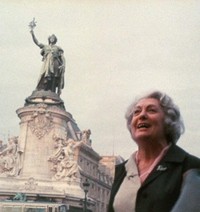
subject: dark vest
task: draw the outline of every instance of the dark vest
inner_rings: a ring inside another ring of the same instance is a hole
[[[150,174],[138,190],[136,200],[136,205],[135,212],[168,212],[172,209],[176,202],[180,194],[183,177],[183,173],[190,169],[196,168],[200,168],[200,159],[196,157],[189,154],[179,147],[173,144],[169,149],[167,153]],[[113,184],[108,208],[108,212],[114,212],[113,206],[114,198],[123,180],[126,175],[125,165],[126,161],[124,163],[117,165],[115,171],[115,176]]]

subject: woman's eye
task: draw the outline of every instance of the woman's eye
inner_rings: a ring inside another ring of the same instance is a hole
[[[134,115],[136,115],[140,113],[140,110],[135,110],[134,113]]]
[[[156,109],[152,108],[151,107],[148,111],[152,113],[155,113],[156,111]]]

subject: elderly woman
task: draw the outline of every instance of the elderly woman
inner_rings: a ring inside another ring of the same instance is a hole
[[[110,212],[134,212],[169,212],[175,204],[180,194],[183,177],[183,175],[187,170],[195,168],[200,168],[200,159],[189,154],[175,144],[184,130],[184,126],[178,107],[175,105],[170,97],[163,93],[156,91],[138,99],[132,104],[131,104],[126,113],[127,125],[133,139],[136,143],[138,147],[137,151],[133,153],[129,159],[123,163],[116,166],[114,182],[112,188],[108,210]]]

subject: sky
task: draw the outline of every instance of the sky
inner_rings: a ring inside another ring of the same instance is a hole
[[[177,143],[187,151],[200,157],[200,136],[199,125],[200,115],[199,111],[200,101],[200,0],[76,0],[9,0],[0,0],[0,43],[1,57],[0,62],[1,72],[0,95],[1,99],[0,108],[0,139],[6,141],[8,137],[19,134],[19,120],[15,110],[24,106],[25,100],[35,89],[42,65],[40,50],[32,41],[28,24],[35,17],[37,25],[34,31],[39,42],[47,44],[48,35],[55,34],[58,39],[57,45],[63,49],[66,60],[65,87],[62,92],[61,97],[65,104],[66,110],[72,114],[81,130],[90,129],[93,149],[101,155],[120,155],[126,159],[136,150],[136,146],[127,129],[124,117],[127,108],[135,98],[143,93],[154,90],[160,90],[171,96],[180,109],[185,125],[186,130]]]

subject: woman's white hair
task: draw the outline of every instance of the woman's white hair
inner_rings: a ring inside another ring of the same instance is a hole
[[[129,106],[125,115],[125,117],[127,121],[127,127],[131,134],[131,123],[133,116],[134,110],[137,103],[142,99],[150,98],[157,99],[160,103],[165,115],[164,122],[165,135],[168,142],[169,143],[176,143],[179,138],[181,134],[183,134],[185,130],[184,125],[179,109],[174,103],[171,97],[159,91],[154,91],[142,97],[138,98]]]

